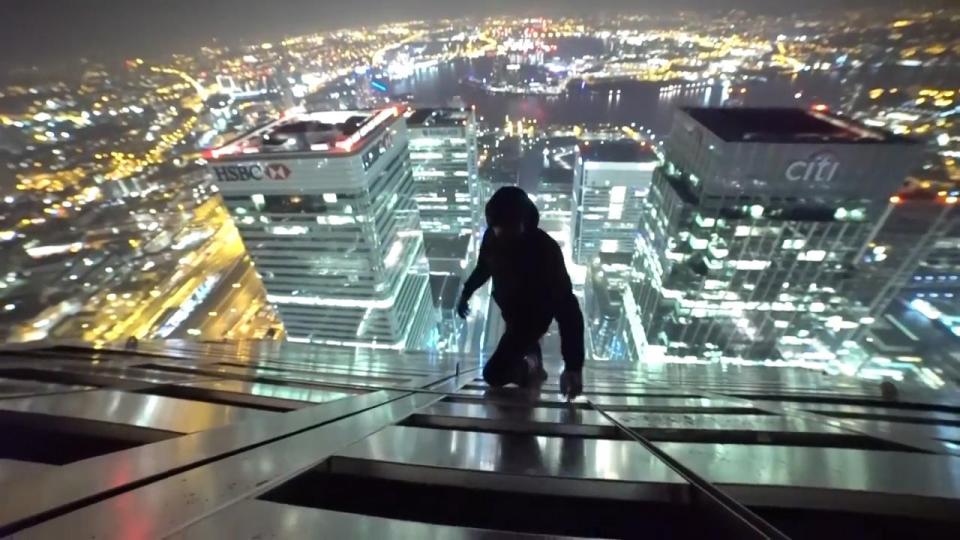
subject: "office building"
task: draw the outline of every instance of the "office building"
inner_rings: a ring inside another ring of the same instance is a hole
[[[429,265],[433,304],[440,314],[440,330],[444,341],[441,345],[456,343],[464,325],[453,309],[466,272],[474,265],[483,223],[481,184],[478,177],[477,130],[474,110],[465,108],[418,108],[407,113],[406,120],[410,142],[410,157],[427,260]]]
[[[909,279],[905,280],[906,292],[934,297],[960,298],[960,213],[956,209],[956,196],[938,197],[939,206],[935,210],[946,211],[946,215],[936,222],[939,227],[933,230],[930,238],[929,249],[924,252],[918,266],[913,269]]]
[[[896,209],[876,240],[877,248],[884,249],[888,259],[895,259],[898,253],[916,253],[917,265],[904,268],[902,279],[905,293],[917,298],[960,298],[960,213],[957,202],[960,198],[960,193],[954,184],[943,182],[931,185],[927,182],[912,182],[897,194]]]
[[[571,243],[573,207],[573,176],[571,170],[555,167],[545,168],[540,171],[539,181],[536,191],[529,194],[540,211],[540,227],[558,242],[569,258]]]
[[[423,232],[448,236],[470,235],[477,230],[480,197],[477,168],[477,139],[475,115],[472,109],[434,108],[420,108],[409,113],[406,118],[409,136],[411,166],[416,188],[416,199],[420,214]]]
[[[648,207],[642,218],[630,294],[625,297],[624,312],[630,326],[626,337],[637,352],[647,343],[660,347],[666,354],[698,361],[725,359],[768,361],[831,362],[846,353],[859,328],[873,321],[869,306],[883,304],[883,299],[856,299],[852,289],[860,276],[863,256],[890,210],[890,196],[899,188],[920,147],[912,141],[826,114],[795,109],[736,109],[687,109],[677,112],[666,147],[665,163],[655,171]],[[897,291],[886,289],[875,293],[890,296]]]
[[[211,152],[210,169],[266,287],[269,300],[276,305],[290,340],[325,344],[420,349],[429,347],[436,336],[436,314],[430,299],[428,273],[409,162],[407,130],[399,110],[393,107],[375,111],[344,111],[290,114]]]
[[[915,298],[953,298],[960,295],[960,214],[957,210],[958,194],[939,187],[911,181],[890,198],[889,211],[883,224],[865,252],[862,264],[871,270],[858,280],[857,292],[863,301],[884,301],[875,306],[877,310],[883,311],[890,299],[888,295],[878,295],[877,291],[885,288]]]
[[[573,192],[573,223],[572,238],[573,258],[579,264],[587,264],[598,252],[632,254],[635,250],[635,241],[641,214],[658,160],[656,155],[647,144],[630,139],[616,141],[596,140],[583,141],[576,146]]]
[[[609,253],[599,252],[586,265],[584,289],[583,311],[587,329],[586,340],[589,358],[596,360],[629,360],[629,353],[624,335],[626,329],[626,321],[624,315],[624,295],[629,294],[630,266],[633,254],[617,252]]]

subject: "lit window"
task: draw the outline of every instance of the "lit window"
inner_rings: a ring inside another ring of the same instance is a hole
[[[730,265],[739,270],[762,270],[768,268],[770,265],[770,261],[762,260],[738,260],[736,261],[730,261]]]
[[[706,249],[708,245],[709,241],[707,239],[703,239],[691,236],[689,242],[689,244],[692,249],[699,250]]]
[[[600,251],[604,253],[613,253],[617,251],[619,246],[618,242],[619,241],[615,240],[606,239],[601,241]]]
[[[697,224],[704,228],[708,228],[713,227],[716,223],[715,218],[705,218],[698,215],[696,219]]]
[[[823,250],[810,250],[803,252],[799,255],[798,260],[805,261],[817,262],[822,261],[826,258],[827,252]]]
[[[798,239],[790,239],[784,240],[782,245],[783,249],[800,249],[805,246],[806,240],[802,238]]]
[[[612,204],[621,204],[625,201],[626,186],[614,186],[611,190],[610,200]]]
[[[271,234],[284,236],[301,235],[307,234],[309,231],[309,227],[305,226],[282,226],[278,225],[270,228]]]

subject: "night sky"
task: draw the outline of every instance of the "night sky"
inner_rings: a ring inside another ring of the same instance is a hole
[[[506,14],[529,15],[587,14],[600,11],[641,13],[645,11],[682,8],[715,10],[738,7],[756,11],[832,8],[839,6],[907,6],[907,1],[878,0],[615,0],[338,0],[0,0],[0,69],[34,64],[66,66],[85,55],[113,59],[190,51],[214,38],[233,43],[392,20]]]

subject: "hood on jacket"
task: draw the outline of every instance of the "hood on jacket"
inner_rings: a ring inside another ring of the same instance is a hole
[[[534,231],[539,226],[539,211],[523,189],[513,186],[506,186],[497,190],[487,203],[485,209],[486,220],[489,227],[500,226],[510,226],[523,223],[525,231]]]

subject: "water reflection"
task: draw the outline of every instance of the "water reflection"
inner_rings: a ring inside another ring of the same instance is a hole
[[[467,104],[476,105],[479,116],[492,125],[499,125],[505,117],[536,119],[540,125],[598,124],[607,123],[627,124],[634,122],[662,133],[669,128],[673,109],[682,106],[721,106],[725,104],[765,107],[809,106],[814,103],[825,103],[836,109],[846,100],[865,99],[864,90],[876,86],[908,86],[922,83],[929,84],[929,74],[921,74],[921,70],[899,67],[867,68],[825,73],[813,72],[790,75],[771,73],[758,74],[734,85],[725,79],[663,82],[622,81],[614,83],[591,85],[578,81],[568,86],[567,91],[559,96],[490,95],[478,87],[460,82],[470,77],[480,80],[490,77],[495,67],[495,58],[458,59],[394,82],[395,94],[414,94],[418,102],[428,104],[444,104],[460,96]],[[960,70],[942,70],[937,84],[944,87],[960,84]]]

